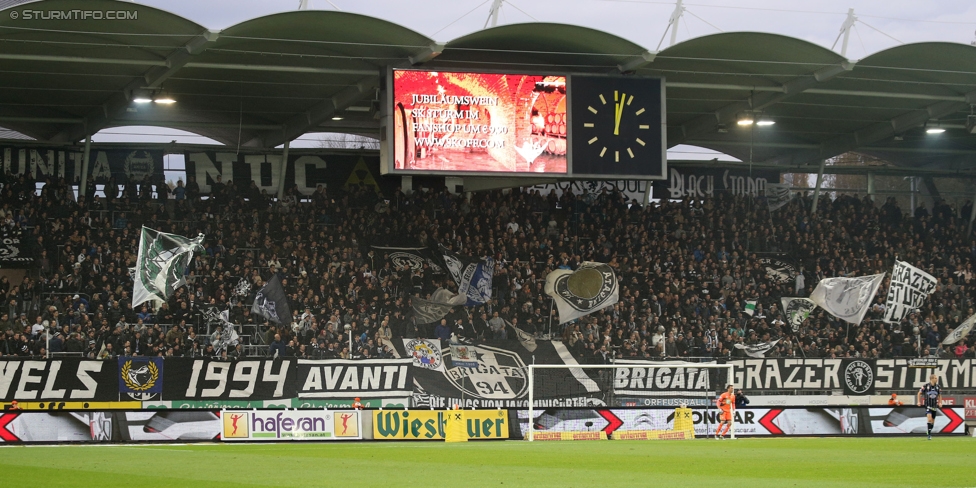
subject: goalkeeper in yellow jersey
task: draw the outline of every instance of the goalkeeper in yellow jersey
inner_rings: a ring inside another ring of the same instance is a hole
[[[719,396],[717,403],[721,411],[719,419],[719,425],[715,434],[715,439],[724,439],[725,435],[730,432],[733,416],[732,411],[735,405],[736,397],[734,393],[733,385],[729,384],[725,392]]]

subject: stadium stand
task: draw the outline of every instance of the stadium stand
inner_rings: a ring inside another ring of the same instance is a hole
[[[394,337],[434,337],[436,324],[414,325],[408,319],[410,294],[425,295],[454,283],[429,272],[394,268],[370,250],[373,245],[425,246],[437,242],[464,254],[493,256],[497,262],[491,303],[472,309],[458,306],[445,322],[459,336],[491,341],[498,337],[490,324],[495,313],[541,339],[562,340],[582,362],[601,363],[615,358],[734,357],[742,354],[732,346],[781,339],[766,357],[843,357],[882,358],[916,356],[916,326],[924,357],[974,357],[968,342],[948,350],[939,345],[948,330],[973,313],[973,264],[976,246],[968,242],[962,213],[941,202],[908,215],[890,199],[881,206],[864,197],[840,196],[810,215],[810,198],[796,198],[772,219],[762,198],[719,196],[705,201],[663,201],[644,206],[615,192],[544,194],[530,188],[460,195],[439,191],[396,192],[378,213],[379,196],[363,189],[318,191],[304,199],[292,188],[280,202],[254,189],[215,184],[213,195],[201,195],[194,181],[171,191],[159,182],[104,182],[109,190],[76,198],[66,181],[45,181],[37,192],[34,181],[5,174],[1,196],[4,235],[19,235],[39,262],[40,278],[0,284],[3,303],[1,355],[46,356],[45,321],[52,325],[51,354],[108,358],[116,355],[265,356],[271,351],[307,358],[388,357],[380,339]],[[897,256],[937,275],[941,285],[920,311],[892,329],[882,323],[887,279],[862,325],[851,327],[819,309],[795,332],[781,320],[780,296],[806,296],[824,277],[865,275],[890,271]],[[184,286],[164,306],[131,308],[131,275],[141,225],[183,235],[206,234],[206,254],[195,256]],[[550,322],[550,304],[542,289],[547,273],[559,266],[574,268],[583,260],[607,262],[616,269],[621,284],[620,303],[563,327]],[[292,327],[276,327],[253,317],[247,297],[275,272],[282,278],[294,314]],[[784,283],[770,279],[758,260],[769,253],[787,255],[800,266],[801,278]],[[214,314],[226,309],[241,338],[225,346],[216,334]],[[754,315],[744,313],[745,300],[758,300]],[[353,351],[342,328],[351,324]]]

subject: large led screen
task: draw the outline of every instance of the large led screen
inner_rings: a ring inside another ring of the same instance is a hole
[[[567,150],[570,134],[567,116],[567,88],[565,76],[393,70],[393,99],[391,127],[393,144],[392,165],[393,172],[540,173],[565,175],[568,171]]]

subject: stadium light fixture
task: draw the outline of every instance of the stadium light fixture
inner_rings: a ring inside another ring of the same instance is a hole
[[[742,126],[747,126],[755,124],[755,118],[752,114],[748,113],[744,113],[739,115],[737,122],[737,125]]]
[[[943,134],[946,130],[939,121],[935,120],[937,121],[926,122],[924,126],[926,134]]]
[[[336,121],[340,121],[344,119],[343,117],[339,116],[335,116],[331,118],[331,120]]]
[[[151,93],[147,90],[143,90],[133,90],[131,94],[131,101],[134,103],[141,104],[150,103],[153,101]]]
[[[756,123],[757,126],[770,126],[775,124],[775,121],[766,117],[761,117]]]

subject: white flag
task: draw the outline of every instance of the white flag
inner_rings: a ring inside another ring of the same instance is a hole
[[[143,226],[141,233],[140,243],[136,262],[133,295],[133,308],[147,301],[164,302],[180,287],[185,284],[184,275],[193,257],[193,252],[204,252],[202,244],[204,238],[202,234],[193,239],[177,235],[160,232]]]
[[[743,350],[746,355],[755,358],[764,358],[766,352],[774,347],[779,341],[779,339],[773,341],[754,344],[755,345],[746,345],[741,343],[737,343],[733,346],[737,349]]]
[[[976,321],[976,314],[968,318],[961,324],[951,332],[947,336],[943,342],[943,345],[949,345],[954,344],[967,337],[972,330]]]
[[[750,316],[754,316],[757,303],[758,302],[754,300],[750,301],[746,300],[745,305],[744,312]]]
[[[905,262],[896,261],[894,266],[887,297],[884,323],[899,323],[911,312],[920,308],[926,298],[936,288],[938,280],[928,273]]]
[[[619,287],[616,275],[612,268],[606,264],[593,262],[583,262],[576,271],[557,269],[546,276],[545,293],[553,298],[559,313],[560,324],[564,323],[597,311],[617,303],[619,299]]]
[[[796,332],[801,324],[804,322],[815,309],[817,305],[811,300],[807,298],[795,297],[782,297],[781,300],[784,314],[787,318],[787,322],[791,325],[793,331]]]
[[[813,302],[836,317],[854,324],[860,324],[870,305],[886,273],[859,277],[838,277],[822,279],[810,297]]]

